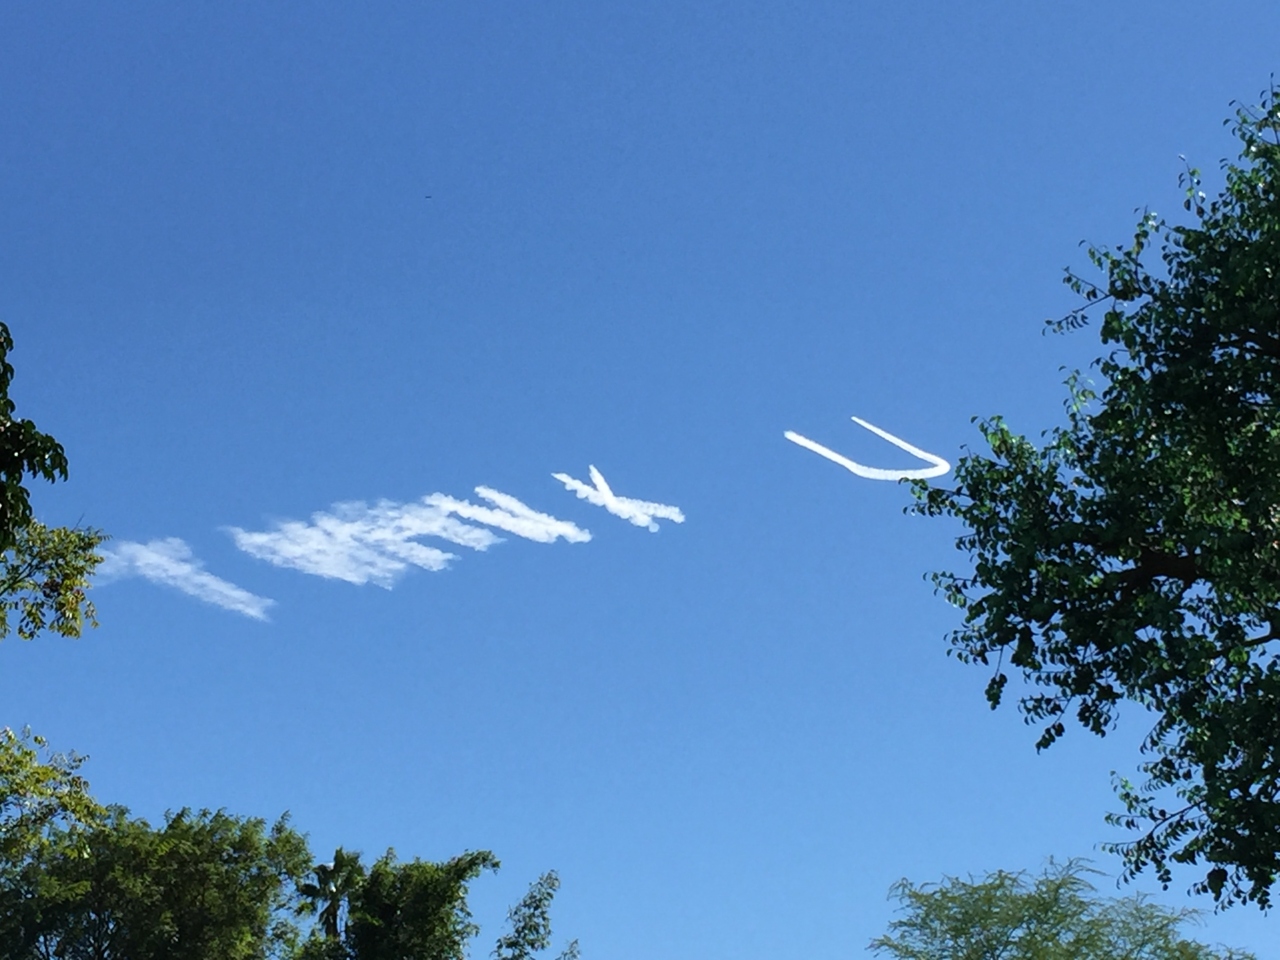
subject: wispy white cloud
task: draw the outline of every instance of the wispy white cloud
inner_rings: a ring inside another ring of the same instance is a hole
[[[611,489],[599,471],[592,464],[588,469],[593,485],[589,485],[564,473],[556,473],[552,476],[580,498],[605,509],[609,512],[638,526],[643,526],[653,533],[659,529],[656,520],[663,519],[682,524],[685,519],[683,512],[676,506],[618,496]]]
[[[266,611],[275,601],[258,596],[203,569],[202,563],[195,558],[190,547],[180,538],[165,538],[143,543],[126,541],[115,544],[103,551],[105,560],[98,569],[99,576],[105,579],[139,576],[155,583],[173,587],[195,598],[259,620],[267,620]]]
[[[481,485],[475,493],[491,506],[483,506],[435,492],[411,504],[382,500],[371,506],[363,502],[342,503],[312,515],[310,522],[284,520],[268,531],[253,532],[234,527],[229,529],[239,549],[275,565],[361,585],[370,582],[389,589],[410,565],[433,571],[444,569],[457,555],[417,541],[421,538],[435,538],[480,552],[503,540],[486,526],[545,544],[561,538],[569,542],[587,542],[592,535],[574,524],[537,511],[511,496]]]
[[[949,461],[916,447],[858,417],[851,418],[854,422],[914,456],[931,464],[931,467],[905,470],[868,467],[850,459],[810,439],[792,431],[785,431],[784,436],[794,443],[842,466],[857,475],[868,479],[894,481],[905,479],[928,479],[945,475],[951,468]]]

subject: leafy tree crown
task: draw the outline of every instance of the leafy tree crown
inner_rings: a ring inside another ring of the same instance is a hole
[[[1067,380],[1066,423],[1034,443],[996,416],[979,424],[990,452],[962,457],[951,490],[915,484],[919,513],[957,518],[965,528],[956,545],[973,561],[971,573],[934,575],[938,589],[963,612],[963,625],[951,637],[952,652],[961,660],[994,668],[986,693],[993,707],[1001,702],[1011,671],[1029,685],[1019,704],[1029,722],[1040,725],[1039,749],[1062,737],[1069,715],[1100,736],[1114,727],[1122,701],[1137,703],[1154,717],[1138,782],[1116,778],[1123,810],[1110,821],[1141,835],[1112,847],[1125,856],[1129,876],[1150,866],[1167,885],[1174,863],[1204,865],[1196,887],[1224,904],[1248,900],[1266,906],[1280,867],[1280,392],[1280,103],[1273,88],[1228,122],[1240,142],[1239,160],[1224,163],[1224,187],[1211,199],[1194,168],[1181,178],[1188,223],[1175,223],[1144,213],[1129,246],[1088,250],[1103,279],[1094,282],[1068,271],[1065,281],[1084,301],[1053,328],[1082,328],[1093,310],[1103,308],[1098,388],[1076,373]]]

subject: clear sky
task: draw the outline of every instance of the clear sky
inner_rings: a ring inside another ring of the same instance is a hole
[[[922,576],[959,563],[947,524],[904,516],[905,488],[856,476],[782,438],[792,429],[873,467],[924,466],[848,420],[853,414],[952,461],[975,436],[971,415],[1001,412],[1033,434],[1061,413],[1060,369],[1092,358],[1096,333],[1042,337],[1042,321],[1074,305],[1060,270],[1082,262],[1079,241],[1124,242],[1142,206],[1175,213],[1180,154],[1211,172],[1234,147],[1222,124],[1233,99],[1253,99],[1277,66],[1280,8],[1275,2],[851,3],[9,3],[0,8],[0,315],[14,332],[17,408],[66,445],[73,479],[36,495],[43,520],[99,526],[115,537],[117,578],[93,592],[103,626],[82,640],[0,646],[0,718],[87,754],[95,792],[153,818],[183,804],[272,816],[288,808],[322,857],[336,845],[436,858],[485,846],[505,867],[473,888],[486,956],[505,908],[542,869],[561,871],[556,938],[578,936],[588,959],[856,957],[889,920],[888,885],[1088,855],[1113,875],[1118,864],[1100,852],[1111,770],[1132,771],[1145,719],[1134,709],[1106,742],[1078,733],[1040,757],[1015,711],[986,709],[983,672],[946,658],[944,636],[958,621]],[[677,506],[686,520],[636,525],[570,493],[553,472],[588,482],[594,464],[618,495]],[[1200,933],[1275,958],[1276,921],[1236,909]],[[507,533],[476,519],[480,485],[548,517]]]

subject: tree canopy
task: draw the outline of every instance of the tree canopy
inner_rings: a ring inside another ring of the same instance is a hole
[[[993,707],[1000,703],[1010,669],[1030,684],[1020,704],[1029,722],[1041,725],[1040,749],[1063,735],[1068,715],[1099,736],[1114,727],[1122,701],[1136,704],[1154,717],[1138,782],[1117,778],[1123,811],[1109,818],[1140,836],[1118,845],[1130,875],[1150,866],[1167,885],[1173,864],[1199,864],[1203,872],[1194,887],[1226,904],[1249,900],[1266,907],[1280,868],[1280,372],[1280,106],[1274,88],[1228,122],[1240,142],[1240,158],[1223,164],[1224,186],[1210,199],[1195,169],[1184,174],[1186,223],[1145,213],[1129,246],[1089,250],[1099,281],[1068,273],[1065,281],[1084,299],[1080,307],[1052,326],[1062,331],[1084,326],[1093,308],[1103,308],[1097,387],[1078,374],[1069,378],[1066,422],[1036,443],[996,417],[980,423],[990,453],[966,455],[957,465],[954,489],[916,487],[921,513],[957,518],[965,528],[957,546],[972,559],[971,573],[935,575],[939,589],[964,612],[963,625],[950,639],[959,659],[995,667],[986,693]]]
[[[27,732],[18,733],[4,727],[0,732],[0,884],[8,883],[46,849],[55,833],[67,835],[83,828],[101,818],[104,809],[89,795],[87,781],[78,773],[84,759],[76,755],[52,752],[44,740]]]
[[[167,815],[158,829],[117,806],[84,831],[55,833],[50,843],[11,880],[0,887],[1,958],[94,958],[98,960],[154,960],[171,957],[240,960],[289,956],[298,935],[289,922],[297,881],[311,865],[305,840],[282,819],[269,828],[263,820],[234,816],[222,811],[181,811]]]
[[[1180,928],[1195,916],[1194,911],[1166,909],[1139,896],[1120,899],[1098,897],[1087,876],[1094,872],[1078,860],[1060,864],[1051,863],[1040,876],[999,871],[977,879],[946,878],[939,884],[914,885],[903,879],[891,889],[891,898],[898,902],[900,916],[890,923],[888,932],[871,943],[870,950],[902,960],[1251,960],[1252,954],[1212,948],[1181,936]]]
[[[314,864],[305,838],[283,816],[270,825],[263,819],[207,810],[170,812],[157,827],[120,806],[105,807],[94,800],[80,771],[82,757],[52,753],[41,738],[0,729],[0,960],[462,960],[478,931],[467,905],[469,882],[500,864],[489,851],[468,852],[443,862],[398,860],[391,850],[366,869],[357,854],[339,849],[331,863]],[[494,954],[499,960],[532,960],[551,944],[549,909],[559,878],[548,872],[509,913],[509,931],[499,939]],[[560,960],[577,959],[577,943],[570,943]]]
[[[465,960],[467,945],[479,932],[467,907],[468,884],[486,870],[497,870],[500,864],[490,851],[472,851],[439,863],[418,859],[402,863],[391,850],[365,870],[357,854],[338,848],[332,862],[313,867],[312,879],[298,888],[306,899],[300,911],[317,914],[318,924],[300,950],[299,960],[402,960],[407,957],[428,960]],[[500,937],[493,953],[495,960],[531,960],[551,946],[550,906],[560,882],[554,870],[540,877],[508,915],[509,931]],[[557,960],[578,960],[577,942],[572,941]]]

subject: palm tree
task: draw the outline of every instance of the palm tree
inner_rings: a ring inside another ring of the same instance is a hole
[[[340,938],[340,916],[343,905],[360,886],[365,878],[365,871],[360,862],[360,854],[348,852],[339,847],[335,852],[333,862],[315,866],[312,872],[316,880],[299,885],[299,893],[310,901],[304,908],[309,912],[318,909],[318,919],[325,938],[335,942]]]

